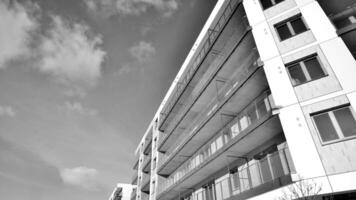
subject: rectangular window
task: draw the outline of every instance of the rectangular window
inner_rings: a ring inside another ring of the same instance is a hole
[[[321,65],[317,55],[313,54],[314,55],[311,55],[289,64],[286,64],[286,67],[292,81],[293,86],[295,86],[314,80],[321,78],[327,75],[325,71]]]
[[[269,8],[279,3],[285,1],[283,0],[260,0],[262,7],[264,10]]]
[[[295,16],[294,16],[282,22],[275,25],[275,28],[278,34],[281,41],[285,40],[299,34],[304,32],[308,30],[308,29],[300,14]]]
[[[311,115],[315,125],[317,129],[322,142],[327,142],[340,140],[356,136],[356,124],[355,115],[353,110],[351,106],[347,105],[347,106],[340,107],[325,111],[316,113]]]

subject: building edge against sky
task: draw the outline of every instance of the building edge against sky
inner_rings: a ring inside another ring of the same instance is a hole
[[[356,3],[349,0],[219,0],[188,55],[136,150],[132,184],[137,184],[137,190],[131,195],[131,199],[146,200],[192,199],[196,200],[245,199],[263,200],[280,198],[288,187],[301,181],[307,184],[314,184],[322,190],[318,194],[321,198],[348,199],[355,198],[356,182],[356,113],[356,86],[354,78],[356,74]]]

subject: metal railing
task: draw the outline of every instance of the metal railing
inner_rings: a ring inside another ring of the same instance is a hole
[[[185,200],[224,200],[234,196],[236,196],[248,191],[250,191],[264,184],[269,183],[280,178],[291,174],[295,172],[293,163],[290,157],[289,148],[284,148],[273,153],[269,154],[265,157],[259,160],[252,160],[245,164],[238,167],[236,171],[227,175],[227,177],[221,178],[216,180],[213,185],[209,187],[203,188],[182,199]]]
[[[165,154],[161,156],[159,162],[159,166],[161,166],[169,160],[173,155],[172,154],[176,153],[185,143],[188,138],[192,135],[196,134],[199,130],[197,127],[197,125],[211,117],[210,115],[213,115],[213,111],[217,110],[219,106],[216,106],[222,104],[226,101],[232,97],[233,91],[237,89],[239,85],[243,84],[258,67],[257,62],[259,57],[258,53],[256,49],[252,49],[252,50],[246,58],[244,58],[244,62],[239,65],[236,69],[230,79],[226,81],[225,87],[220,90],[217,94],[203,110],[200,114],[196,116],[194,120],[191,122],[189,127],[187,127],[185,131],[181,133],[179,137],[174,141],[180,141],[171,145],[170,149]]]
[[[184,77],[181,78],[173,90],[172,94],[164,106],[160,115],[158,124],[159,130],[165,122],[172,111],[174,107],[177,103],[183,92],[186,88],[207,54],[211,49],[214,43],[218,37],[223,28],[229,19],[232,15],[237,6],[241,2],[238,0],[230,0],[230,1],[221,16],[216,24],[213,28],[209,30],[207,34],[207,39],[203,43],[202,47],[200,51],[194,58],[192,62],[191,66],[188,66],[188,70],[184,73]]]
[[[232,122],[228,124],[226,128],[215,136],[212,140],[205,145],[194,155],[173,173],[173,174],[163,181],[159,188],[158,193],[159,194],[163,192],[180,181],[182,179],[188,174],[197,168],[201,165],[212,156],[216,153],[223,147],[229,144],[236,137],[241,133],[251,126],[256,124],[261,119],[271,114],[271,105],[270,105],[268,93],[264,93],[251,103],[243,110],[242,110]]]

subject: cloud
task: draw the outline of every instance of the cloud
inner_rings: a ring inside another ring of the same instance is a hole
[[[101,36],[92,33],[90,27],[83,24],[74,22],[52,14],[43,12],[37,3],[25,2],[21,4],[14,0],[1,0],[0,5],[0,68],[5,68],[8,61],[15,60],[19,58],[26,59],[26,63],[30,63],[41,72],[50,75],[55,82],[59,83],[66,88],[68,94],[83,96],[88,88],[94,86],[101,76],[101,69],[107,53],[100,47],[103,42]],[[46,26],[39,23],[44,16],[49,16],[50,26]],[[34,32],[38,34],[34,38]]]
[[[16,113],[11,106],[1,106],[0,104],[0,116],[15,117]]]
[[[97,180],[98,172],[96,169],[90,168],[84,166],[80,166],[80,167],[71,168],[67,168],[60,170],[60,175],[64,183],[74,186],[82,188],[88,190],[97,190],[98,188],[98,184],[96,180]]]
[[[130,55],[138,61],[138,62],[143,63],[148,61],[153,57],[156,52],[156,50],[151,43],[145,42],[146,41],[141,41],[137,44],[136,44],[129,49]]]
[[[26,10],[24,6],[20,4],[15,1],[10,2],[6,0],[2,0],[4,1],[0,1],[0,54],[0,68],[4,68],[7,61],[11,60],[25,54],[29,51],[28,44],[30,36],[30,32],[34,30],[37,26],[37,22],[34,18],[30,16],[30,13]]]
[[[42,72],[49,74],[59,83],[79,89],[81,88],[95,85],[98,79],[101,75],[101,67],[104,61],[106,54],[107,53],[98,46],[102,44],[102,40],[100,36],[89,36],[89,27],[82,24],[64,21],[61,17],[57,16],[52,17],[53,22],[51,27],[46,36],[44,36],[38,49],[41,57],[41,61],[37,68]]]
[[[98,112],[94,109],[84,107],[80,102],[67,102],[69,101],[65,102],[63,106],[61,107],[69,114],[76,114],[86,116],[96,116]]]
[[[142,67],[148,64],[153,58],[156,53],[156,50],[152,44],[148,42],[144,41],[140,41],[139,43],[135,44],[131,47],[128,49],[129,53],[133,60],[132,61],[125,64],[120,68],[118,73],[121,74],[128,73],[134,70],[135,69],[142,69]]]
[[[135,15],[137,16],[147,12],[150,9],[154,9],[159,12],[163,14],[163,16],[171,16],[173,12],[178,9],[178,0],[103,0],[99,1],[95,0],[84,0],[87,7],[90,11],[99,12],[105,13],[107,16],[120,15],[126,16],[129,15]]]

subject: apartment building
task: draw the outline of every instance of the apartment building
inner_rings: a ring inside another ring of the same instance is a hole
[[[316,196],[320,199],[356,199],[356,15],[356,2],[352,0],[219,0],[202,30],[143,137],[135,153],[136,159],[132,183],[139,185],[132,199],[141,200],[205,200],[246,199],[261,200],[278,199],[302,183],[308,186],[313,186],[316,190],[307,194]]]

